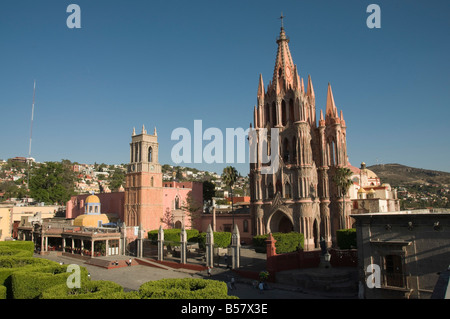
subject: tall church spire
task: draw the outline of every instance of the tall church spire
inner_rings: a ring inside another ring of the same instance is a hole
[[[326,116],[332,118],[338,117],[337,116],[337,109],[335,105],[334,99],[330,83],[328,85],[327,99],[326,106]]]
[[[260,74],[258,90],[257,97],[260,98],[262,97],[263,99],[265,92],[264,85],[263,81],[262,74]]]
[[[277,81],[281,87],[288,87],[289,85],[293,86],[294,76],[294,69],[295,67],[291,55],[288,43],[289,43],[289,38],[286,36],[284,28],[283,21],[284,16],[283,15],[280,17],[282,24],[279,37],[277,39],[278,48],[273,77],[273,81],[274,85]]]
[[[315,98],[315,95],[312,83],[311,77],[312,76],[308,75],[308,80],[307,95],[312,98]]]

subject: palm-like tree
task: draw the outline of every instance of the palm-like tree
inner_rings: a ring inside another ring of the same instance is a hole
[[[233,199],[233,195],[232,188],[236,181],[238,177],[238,173],[235,167],[229,166],[228,166],[223,169],[222,178],[222,180],[230,190],[231,195],[232,209],[233,227],[234,229],[234,218]]]
[[[338,191],[340,195],[341,196],[338,196],[343,198],[343,215],[341,218],[341,228],[345,228],[345,197],[349,191],[350,187],[353,183],[351,179],[352,174],[353,175],[352,171],[348,168],[344,167],[340,167],[336,169],[335,174],[333,177],[333,180],[338,188]]]

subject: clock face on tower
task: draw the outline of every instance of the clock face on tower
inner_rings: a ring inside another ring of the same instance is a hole
[[[151,172],[152,171],[154,170],[154,166],[152,164],[150,167]]]

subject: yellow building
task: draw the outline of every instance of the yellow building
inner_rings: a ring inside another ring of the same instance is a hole
[[[75,218],[73,225],[75,226],[90,227],[100,227],[104,224],[109,223],[109,219],[106,215],[101,213],[101,206],[100,199],[96,195],[92,194],[86,198],[85,205],[85,214],[79,216]]]

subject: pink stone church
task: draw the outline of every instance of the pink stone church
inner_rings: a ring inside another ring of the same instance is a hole
[[[335,242],[336,230],[351,227],[351,201],[349,197],[342,198],[333,180],[336,170],[341,167],[349,167],[347,152],[346,127],[342,111],[339,112],[335,102],[330,84],[328,84],[325,113],[320,110],[320,118],[316,119],[316,96],[310,75],[308,75],[306,88],[299,68],[293,61],[289,46],[289,40],[283,26],[276,41],[278,46],[272,79],[265,88],[262,76],[259,77],[259,86],[257,92],[257,104],[254,108],[253,125],[256,131],[264,130],[268,132],[267,140],[256,140],[258,150],[260,142],[270,152],[271,129],[279,129],[279,168],[274,174],[265,174],[263,168],[271,165],[258,158],[257,163],[251,163],[249,176],[250,180],[251,209],[253,233],[257,235],[278,232],[296,231],[305,234],[305,250],[318,249],[321,238],[325,240],[328,246]]]

